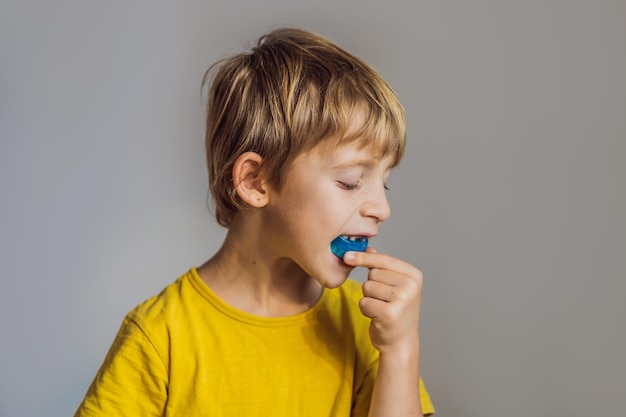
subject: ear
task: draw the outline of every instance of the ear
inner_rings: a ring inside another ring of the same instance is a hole
[[[234,187],[237,194],[241,200],[250,206],[258,208],[263,207],[268,203],[268,189],[261,167],[264,159],[258,154],[254,152],[245,152],[237,158],[233,166],[232,175]]]

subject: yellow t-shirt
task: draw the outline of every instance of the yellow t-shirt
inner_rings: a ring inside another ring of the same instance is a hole
[[[359,283],[349,280],[337,289],[326,289],[316,305],[304,313],[292,317],[270,318],[251,315],[229,306],[205,285],[194,268],[156,296],[145,301],[127,315],[111,348],[75,416],[234,416],[239,417],[268,416],[277,417],[366,416],[368,410],[378,362],[378,354],[371,344],[368,332],[369,320],[360,313],[357,301],[363,296]],[[428,395],[420,380],[422,408],[425,415],[435,412]]]

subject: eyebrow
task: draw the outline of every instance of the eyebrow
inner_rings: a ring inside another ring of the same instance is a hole
[[[340,163],[332,166],[331,169],[335,170],[355,168],[361,167],[370,168],[374,167],[379,161],[374,158],[363,158],[357,160],[345,162],[346,163]],[[392,168],[391,164],[385,169],[388,170]]]
[[[368,158],[364,159],[352,160],[344,162],[341,162],[337,164],[332,166],[333,169],[338,169],[358,167],[370,167],[374,165],[375,165],[376,161],[374,159]]]

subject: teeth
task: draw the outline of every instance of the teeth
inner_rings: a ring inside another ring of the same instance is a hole
[[[352,242],[358,241],[362,241],[363,239],[364,238],[354,236],[344,235],[340,235],[344,238]]]

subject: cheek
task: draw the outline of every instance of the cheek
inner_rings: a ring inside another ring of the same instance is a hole
[[[313,181],[304,181],[300,179],[284,186],[274,207],[273,222],[292,238],[296,239],[304,244],[308,243],[315,246],[329,244],[343,229],[355,211],[358,204],[359,191],[348,193],[338,188],[332,181],[325,181],[315,177]]]
[[[327,197],[322,194],[309,195],[308,198],[300,200],[298,204],[294,205],[292,210],[285,214],[289,219],[288,223],[292,233],[300,237],[300,241],[315,246],[328,243],[327,242],[337,231],[340,217],[336,206]]]

